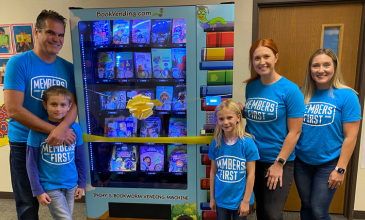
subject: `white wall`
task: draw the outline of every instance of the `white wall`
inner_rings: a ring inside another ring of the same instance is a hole
[[[362,117],[363,119],[361,141],[360,148],[360,154],[359,152],[360,157],[359,160],[357,177],[356,188],[355,203],[354,210],[361,211],[365,211],[365,169],[361,167],[361,163],[365,164],[365,125],[364,121],[365,115],[365,110],[364,113]]]
[[[157,0],[153,1],[147,0],[102,0],[98,1],[94,0],[64,0],[60,1],[52,0],[40,0],[35,1],[13,0],[6,2],[6,7],[0,7],[0,24],[28,23],[35,23],[37,15],[44,9],[50,9],[58,12],[68,19],[69,15],[68,7],[96,8],[123,7],[136,7],[159,6],[190,5],[203,4],[218,4],[225,1],[223,0],[181,0],[177,1],[167,0]],[[240,82],[249,77],[248,64],[248,52],[251,44],[252,26],[252,1],[237,0],[235,6],[235,58],[234,67],[235,71],[234,80],[234,99],[238,101],[244,98],[244,91],[240,86]],[[0,191],[7,192],[12,192],[9,168],[9,146],[0,147]],[[71,42],[69,29],[67,26],[64,46],[59,55],[72,63],[72,57]],[[0,87],[0,103],[3,103],[3,94],[2,87]]]

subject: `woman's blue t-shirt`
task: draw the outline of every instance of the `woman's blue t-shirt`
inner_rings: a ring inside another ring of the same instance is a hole
[[[339,157],[344,139],[343,127],[343,123],[353,122],[361,119],[361,109],[357,95],[350,89],[340,89],[332,88],[332,98],[331,96],[330,89],[320,90],[316,90],[308,105],[306,105],[306,110],[304,115],[302,132],[296,148],[296,154],[299,159],[308,164],[315,165],[319,165],[335,159]]]
[[[298,86],[284,77],[281,77],[281,79],[270,85],[263,85],[259,79],[247,84],[246,89],[246,102],[244,112],[247,124],[246,127],[246,132],[254,136],[259,150],[260,158],[259,162],[274,163],[281,150],[283,143],[288,133],[287,118],[294,118],[303,117],[305,108],[303,95],[300,91]],[[294,150],[286,161],[293,161],[295,158],[295,150]]]

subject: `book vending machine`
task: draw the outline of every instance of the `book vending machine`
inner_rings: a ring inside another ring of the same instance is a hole
[[[201,162],[200,144],[208,145],[213,137],[201,136],[203,127],[200,109],[201,105],[200,86],[207,84],[200,82],[203,75],[199,75],[197,60],[204,57],[201,43],[197,38],[197,30],[203,30],[224,25],[233,26],[233,5],[209,5],[204,8],[209,9],[211,14],[207,14],[204,19],[200,18],[199,6],[91,9],[70,8],[70,20],[79,120],[82,129],[88,169],[87,187],[85,191],[87,219],[91,220],[102,219],[123,219],[127,218],[146,219],[162,219],[185,220],[216,219],[214,215],[204,217],[201,208],[203,201],[207,201],[207,194],[202,194],[200,187],[201,170],[206,168]],[[214,19],[208,20],[209,15],[220,14],[221,20]],[[229,15],[228,23],[224,22],[224,15]],[[160,105],[152,106],[147,100]]]

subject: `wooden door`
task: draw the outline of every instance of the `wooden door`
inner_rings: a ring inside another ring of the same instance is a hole
[[[345,81],[347,85],[353,88],[355,87],[356,71],[358,49],[360,32],[361,18],[363,7],[362,3],[354,4],[341,4],[331,5],[309,6],[282,7],[260,8],[259,13],[259,39],[270,38],[276,42],[279,52],[279,61],[275,68],[277,72],[301,87],[304,79],[307,63],[312,53],[321,47],[322,24],[343,24],[342,52],[341,54],[340,67]],[[345,184],[336,190],[337,191],[330,207],[330,213],[343,213],[345,190]],[[294,181],[284,210],[293,211],[300,211],[300,200]]]

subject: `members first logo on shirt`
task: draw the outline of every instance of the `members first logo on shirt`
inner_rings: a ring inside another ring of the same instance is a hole
[[[274,121],[277,119],[277,115],[278,103],[274,101],[268,99],[260,98],[250,98],[246,100],[245,113],[246,119],[253,121],[262,122],[267,122]]]
[[[66,87],[67,89],[67,81],[64,79],[58,77],[50,76],[39,76],[31,79],[31,96],[36,99],[42,101],[43,99],[43,95],[44,91],[50,87],[55,85],[60,86]]]
[[[243,179],[245,178],[246,172],[246,161],[247,160],[232,156],[222,156],[217,158],[216,157],[217,170],[218,168],[217,173],[216,175],[219,180],[223,182],[230,183],[234,183],[239,182]]]
[[[328,125],[333,123],[335,116],[336,106],[328,103],[322,102],[311,102],[307,105],[306,106],[306,110],[304,116],[303,124],[311,126],[323,126]]]
[[[67,164],[73,161],[75,154],[75,143],[70,146],[63,145],[57,146],[51,146],[46,143],[47,142],[42,142],[40,146],[41,150],[41,156],[42,160],[48,163],[55,165],[62,165]]]

